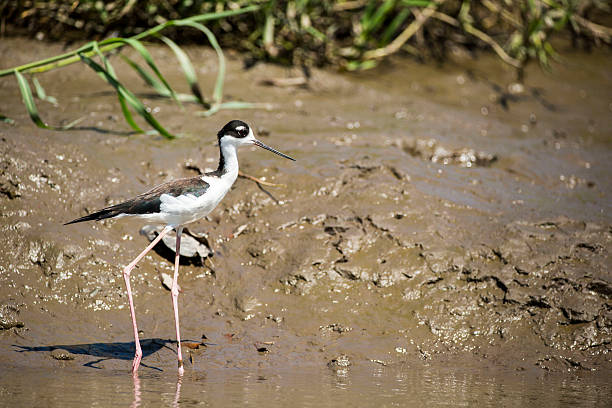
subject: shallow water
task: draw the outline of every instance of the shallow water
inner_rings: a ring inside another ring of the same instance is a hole
[[[248,370],[226,369],[187,374],[180,380],[174,373],[146,374],[134,379],[126,372],[78,370],[78,374],[73,371],[24,369],[19,376],[0,374],[0,406],[80,407],[87,406],[112,407],[192,406],[341,407],[399,407],[450,406],[509,407],[606,406],[609,401],[609,386],[605,378],[574,376],[567,378],[548,375],[526,375],[515,372],[417,367],[373,367],[369,369],[325,370]]]

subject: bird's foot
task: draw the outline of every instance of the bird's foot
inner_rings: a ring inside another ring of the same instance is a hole
[[[135,355],[132,366],[132,370],[131,371],[134,376],[137,375],[138,370],[141,360],[141,356],[137,354],[138,355]]]

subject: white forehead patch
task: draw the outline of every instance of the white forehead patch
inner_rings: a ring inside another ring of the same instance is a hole
[[[247,128],[244,126],[238,126],[237,125],[236,130],[243,130]]]

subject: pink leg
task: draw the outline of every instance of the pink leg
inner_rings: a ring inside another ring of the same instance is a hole
[[[179,407],[179,403],[181,391],[182,379],[183,378],[182,375],[179,375],[177,381],[175,395],[172,406],[173,408],[178,407]]]
[[[139,408],[141,404],[141,394],[139,377],[138,376],[136,372],[133,376],[134,390],[134,398],[132,403],[131,408]]]
[[[140,254],[128,265],[124,268],[123,275],[126,285],[130,310],[134,333],[136,351],[132,367],[132,373],[136,375],[142,356],[142,352],[139,340],[133,300],[129,278],[131,272],[139,261],[173,228],[167,226],[162,231],[141,254]]]
[[[179,323],[178,304],[178,277],[180,253],[180,243],[183,227],[179,226],[176,230],[176,246],[175,265],[174,276],[171,291],[173,308],[174,312],[177,343],[178,369],[179,375],[183,375],[184,371],[183,364],[181,348],[180,331]]]

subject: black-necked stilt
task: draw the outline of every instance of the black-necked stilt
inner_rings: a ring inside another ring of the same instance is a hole
[[[134,216],[142,218],[148,221],[166,225],[161,233],[129,264],[124,268],[123,273],[127,291],[134,334],[136,351],[132,367],[133,375],[137,372],[142,356],[142,352],[139,341],[133,301],[129,278],[131,272],[137,263],[172,229],[176,229],[176,251],[173,283],[171,291],[175,322],[179,375],[184,372],[182,359],[177,298],[179,293],[177,285],[180,251],[180,240],[183,226],[206,216],[214,209],[227,193],[237,178],[239,168],[236,148],[243,145],[254,145],[264,148],[290,160],[294,159],[258,141],[250,128],[245,122],[238,120],[231,120],[217,133],[220,150],[219,166],[217,170],[197,177],[179,179],[164,183],[148,191],[122,203],[108,207],[83,217],[70,221],[66,225],[85,221]]]

